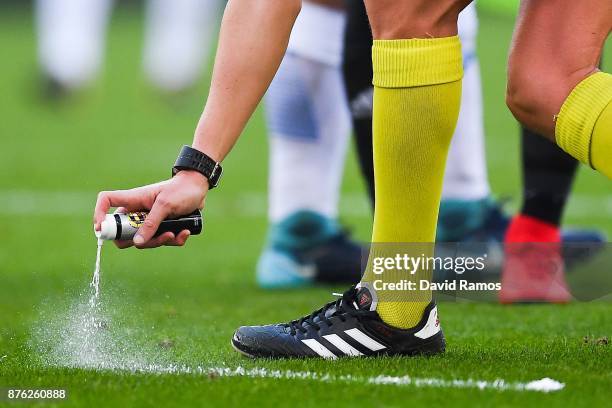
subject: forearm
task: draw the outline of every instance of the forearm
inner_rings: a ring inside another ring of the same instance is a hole
[[[300,8],[301,0],[229,0],[224,14],[208,100],[200,119],[194,137],[193,146],[219,161],[223,160],[238,138],[276,73],[286,49],[291,30]]]

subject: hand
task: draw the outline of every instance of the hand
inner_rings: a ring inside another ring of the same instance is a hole
[[[118,212],[149,210],[148,215],[132,241],[114,241],[119,248],[126,248],[132,246],[139,248],[155,248],[163,245],[176,246],[183,246],[190,235],[189,230],[184,230],[177,235],[171,232],[166,232],[154,238],[153,237],[163,219],[188,214],[196,210],[203,208],[207,191],[209,187],[207,179],[201,174],[195,171],[183,170],[178,173],[171,179],[157,183],[129,190],[103,191],[98,196],[94,214],[94,227],[96,231],[100,231],[102,222],[111,207],[117,207]]]

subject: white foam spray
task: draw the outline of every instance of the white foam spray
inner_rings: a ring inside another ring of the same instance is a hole
[[[96,305],[99,297],[100,291],[99,287],[100,283],[100,271],[101,255],[101,251],[104,241],[102,238],[97,238],[97,246],[96,259],[94,271],[92,280],[90,286],[93,292],[90,300],[90,304],[93,308]]]
[[[140,365],[144,351],[134,341],[135,331],[121,322],[128,315],[119,304],[115,304],[108,293],[101,297],[100,288],[102,238],[98,239],[94,272],[88,290],[83,292],[70,304],[64,310],[56,304],[52,310],[42,310],[40,320],[33,330],[33,341],[44,363],[48,365],[98,369],[116,366]]]
[[[53,366],[92,369],[96,370],[122,366],[137,366],[144,361],[155,361],[159,357],[138,342],[147,342],[147,337],[143,338],[138,327],[134,327],[124,321],[134,314],[125,309],[122,304],[113,301],[115,297],[106,292],[103,298],[98,299],[88,290],[65,306],[55,304],[41,311],[41,317],[33,329],[32,344],[44,365]]]

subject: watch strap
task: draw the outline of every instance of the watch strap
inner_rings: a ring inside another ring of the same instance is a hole
[[[172,170],[172,176],[176,175],[180,170],[192,170],[197,171],[206,177],[209,183],[209,189],[215,188],[218,184],[223,171],[220,163],[216,161],[204,153],[185,144],[181,149]]]

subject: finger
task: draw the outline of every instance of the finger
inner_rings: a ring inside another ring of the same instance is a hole
[[[158,197],[154,203],[150,211],[142,225],[137,232],[133,239],[135,244],[140,247],[152,239],[153,236],[159,227],[160,223],[168,216],[169,210],[168,211],[169,206],[163,198]]]
[[[167,246],[184,246],[186,242],[190,235],[190,231],[188,230],[183,230],[177,235],[175,239],[165,244]]]
[[[150,201],[150,196],[142,191],[141,189],[133,189],[131,190],[103,191],[98,196],[94,213],[94,222],[96,230],[100,231],[100,224],[104,219],[108,211],[112,207],[118,207],[122,206],[127,208],[138,209],[147,209],[147,202]]]
[[[94,214],[94,228],[97,232],[101,230],[101,223],[104,219],[107,213],[111,206],[109,197],[107,192],[100,192],[98,195],[95,207]]]
[[[130,212],[124,207],[117,207],[115,211],[113,212],[116,214],[124,214],[128,212]]]
[[[141,249],[156,248],[167,244],[175,239],[175,235],[171,232],[166,232],[156,237],[155,237],[146,242],[142,244],[134,244],[135,248]]]
[[[132,240],[115,240],[114,243],[119,249],[123,249],[128,248],[134,245]]]

